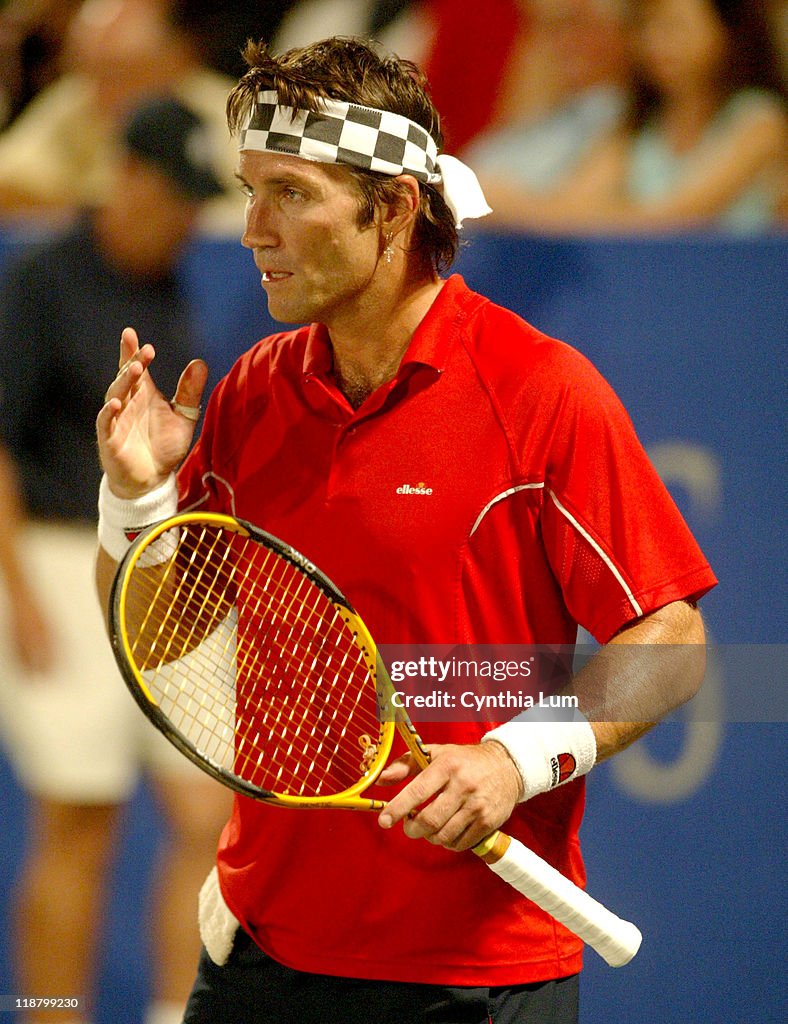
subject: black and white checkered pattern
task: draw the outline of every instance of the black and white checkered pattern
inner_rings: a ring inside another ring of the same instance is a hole
[[[279,152],[321,162],[343,163],[393,176],[406,173],[428,183],[438,183],[442,173],[436,168],[437,150],[436,143],[425,129],[401,115],[335,100],[322,100],[323,111],[319,113],[279,105],[276,91],[260,92],[248,126],[240,135],[240,149]]]

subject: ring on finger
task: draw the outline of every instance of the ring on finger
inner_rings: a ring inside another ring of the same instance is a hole
[[[173,411],[194,422],[195,422],[199,419],[201,412],[201,406],[193,407],[176,402],[174,398],[169,403]]]

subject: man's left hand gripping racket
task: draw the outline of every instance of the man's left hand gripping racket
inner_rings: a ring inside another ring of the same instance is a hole
[[[380,811],[385,802],[363,795],[384,769],[397,728],[420,768],[430,763],[422,741],[402,708],[393,715],[386,711],[393,688],[365,625],[333,583],[303,556],[278,539],[245,522],[220,514],[182,513],[147,529],[137,538],[118,569],[111,595],[110,628],[114,652],[128,687],[147,717],[181,752],[214,778],[243,795],[290,808],[339,808]],[[613,967],[627,963],[638,950],[642,937],[636,926],[617,917],[518,841],[498,831],[473,848],[493,871],[588,943]]]

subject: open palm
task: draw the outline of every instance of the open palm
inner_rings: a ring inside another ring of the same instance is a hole
[[[121,338],[121,368],[106,394],[106,401],[97,419],[97,433],[101,463],[112,490],[118,497],[131,498],[144,494],[161,484],[187,454],[195,428],[195,422],[174,409],[157,388],[150,374],[150,366],[156,353],[151,345],[140,346],[135,330],[127,327]],[[174,401],[184,407],[194,408],[198,406],[207,378],[207,366],[200,360],[194,360],[185,368],[178,383]]]

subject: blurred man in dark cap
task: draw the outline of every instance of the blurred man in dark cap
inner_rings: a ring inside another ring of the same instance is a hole
[[[0,598],[5,598],[0,656],[0,722],[11,762],[31,801],[30,834],[15,915],[17,992],[80,998],[79,1009],[29,1011],[25,1024],[87,1024],[100,956],[99,939],[119,813],[145,771],[169,826],[156,876],[151,916],[154,968],[152,1001],[145,1024],[179,1024],[199,945],[194,912],[197,890],[212,862],[218,831],[227,814],[225,794],[173,750],[139,715],[116,670],[92,587],[96,495],[99,479],[95,456],[95,410],[102,405],[104,384],[118,368],[114,340],[128,323],[141,323],[163,360],[161,374],[173,392],[181,366],[195,354],[197,331],[176,274],[176,266],[204,202],[222,191],[204,124],[178,101],[164,96],[150,100],[133,112],[123,128],[123,158],[114,190],[104,206],[86,211],[67,231],[24,252],[5,268],[0,285],[2,366],[0,373],[0,509],[6,528],[0,532]],[[170,783],[185,770],[191,775],[188,785]]]
[[[197,115],[171,96],[162,96],[148,101],[133,112],[125,126],[123,137],[128,154],[137,156],[144,162],[160,169],[185,198],[201,201],[222,193],[222,187],[216,175],[210,139]]]
[[[201,118],[212,141],[219,178],[226,192],[205,205],[200,220],[214,232],[237,234],[243,219],[243,207],[234,178],[238,154],[226,126],[225,103],[235,80],[204,64],[201,30],[195,18],[180,16],[170,0],[84,0],[69,23],[60,77],[38,93],[0,137],[0,217],[51,217],[77,208],[106,202],[113,191],[121,149],[121,126],[133,109],[154,95],[173,94]]]

